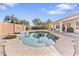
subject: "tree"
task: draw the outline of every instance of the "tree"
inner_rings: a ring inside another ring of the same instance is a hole
[[[46,22],[48,30],[49,28],[50,30],[51,26],[52,22],[53,23],[49,18]]]
[[[11,18],[10,16],[5,16],[4,21],[5,22],[9,22]]]
[[[27,26],[29,26],[30,25],[28,21],[24,20],[21,20],[21,24],[23,24]]]
[[[14,21],[14,23],[19,24],[21,24],[21,20],[17,19],[18,20]]]
[[[48,29],[48,24],[46,22],[42,22],[41,25],[42,28],[47,29]]]
[[[49,25],[53,23],[52,22],[49,18],[46,22],[42,22],[41,25],[42,28],[49,29],[50,28]]]
[[[41,24],[41,20],[38,18],[34,19],[32,20],[34,21],[32,21],[35,26],[40,26]]]
[[[17,19],[18,20],[16,16],[14,15],[11,16],[11,21],[9,22],[13,23],[16,23]]]
[[[17,16],[16,18],[13,14],[12,16],[5,16],[4,21],[4,22],[15,23],[16,23],[17,20],[18,22]]]
[[[15,24],[14,23],[16,22],[17,18],[17,16],[16,18],[13,14],[12,16],[5,16],[4,21],[5,22],[13,23],[13,33],[15,33]]]
[[[29,22],[25,20],[21,20],[21,24],[22,24],[26,26],[26,30],[27,30],[31,27],[30,26]]]
[[[13,33],[15,33],[15,26],[14,21],[15,23],[16,18],[13,14],[11,17],[11,23],[13,23]]]
[[[49,19],[45,22],[48,24],[52,23],[53,22]]]

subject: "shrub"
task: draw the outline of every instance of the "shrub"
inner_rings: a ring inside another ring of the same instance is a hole
[[[29,30],[31,28],[28,26],[26,26],[26,30]]]

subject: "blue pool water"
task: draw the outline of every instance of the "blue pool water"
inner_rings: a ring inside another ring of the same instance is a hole
[[[46,47],[54,45],[56,41],[58,38],[58,37],[48,32],[42,31],[37,31],[33,32],[23,32],[19,35],[18,39],[20,40],[26,45],[34,47]]]

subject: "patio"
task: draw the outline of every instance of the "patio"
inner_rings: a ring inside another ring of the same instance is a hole
[[[79,36],[78,38],[79,34],[77,33],[52,33],[60,37],[59,40],[58,39],[55,45],[56,46],[44,47],[30,47],[26,45],[25,45],[17,39],[16,38],[9,40],[11,39],[8,40],[7,38],[5,45],[5,52],[7,56],[61,56],[59,55],[66,56],[76,56],[77,55],[78,57],[79,53],[79,38],[78,40]],[[3,55],[3,47],[1,44],[0,49],[1,47],[0,51],[0,55]]]

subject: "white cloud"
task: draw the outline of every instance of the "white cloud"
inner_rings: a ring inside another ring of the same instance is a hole
[[[7,9],[7,7],[13,7],[18,4],[14,3],[0,3],[0,9],[4,9],[3,10]]]
[[[77,5],[75,4],[60,4],[55,7],[57,7],[61,9],[68,10],[74,9]]]
[[[7,3],[3,5],[14,7],[13,6],[18,5],[15,3]]]
[[[51,10],[46,13],[51,14],[64,14],[65,12],[66,11],[58,10]]]
[[[47,11],[48,14],[62,14],[66,13],[66,11],[75,9],[77,5],[78,4],[59,4],[54,7],[57,9]]]

